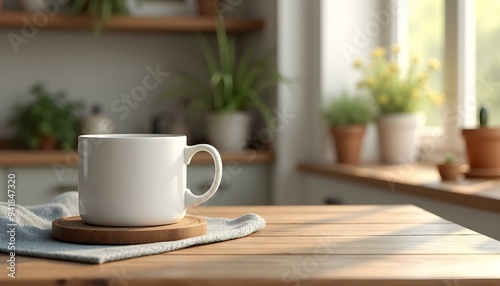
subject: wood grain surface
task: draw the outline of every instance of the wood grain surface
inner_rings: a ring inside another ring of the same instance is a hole
[[[170,17],[148,18],[138,18],[127,16],[113,16],[105,26],[105,29],[125,31],[140,31],[145,32],[149,31],[164,32],[215,32],[215,26],[214,19],[210,17]],[[51,29],[82,29],[91,30],[93,26],[93,19],[86,16],[58,14],[47,17],[46,23],[36,28]],[[0,28],[10,27],[13,28],[22,28],[28,21],[33,24],[33,18],[41,16],[24,12],[12,11],[0,11]],[[228,32],[243,32],[260,31],[264,26],[263,20],[249,19],[237,19],[233,18],[224,20]]]
[[[459,226],[413,206],[240,206],[235,207],[199,207],[191,210],[190,214],[233,218],[251,212],[261,215],[267,222],[266,228],[245,238],[218,243],[193,247],[168,253],[94,265],[26,257],[17,257],[17,279],[7,278],[6,267],[1,268],[0,285],[242,285],[291,285],[392,286],[495,286],[500,285],[500,242]],[[0,260],[6,261],[7,256],[1,254]]]
[[[460,205],[493,212],[500,212],[500,180],[494,179],[480,179],[462,178],[456,182],[450,181],[445,182],[441,181],[436,166],[431,165],[415,164],[387,165],[366,165],[352,166],[336,164],[314,163],[303,163],[299,165],[299,170],[305,173],[360,183],[366,184],[370,187],[375,187],[392,192],[399,192]]]

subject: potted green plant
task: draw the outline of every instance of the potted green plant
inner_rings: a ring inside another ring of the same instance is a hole
[[[55,149],[58,147],[65,150],[72,149],[76,141],[78,135],[77,131],[79,127],[79,119],[78,112],[84,109],[82,102],[72,102],[68,100],[63,92],[49,93],[45,88],[43,84],[36,84],[31,89],[30,93],[34,96],[34,100],[27,105],[17,106],[11,119],[11,123],[16,127],[16,140],[25,147],[32,149]]]
[[[124,1],[131,16],[144,18],[151,17],[161,18],[162,17],[168,17],[191,16],[195,15],[197,6],[195,0],[171,1],[145,0],[121,0]]]
[[[256,108],[268,123],[271,117],[271,109],[261,96],[263,92],[275,86],[281,79],[280,75],[272,65],[270,60],[275,53],[271,53],[259,58],[253,58],[253,49],[249,48],[243,54],[241,58],[237,58],[237,53],[234,39],[230,39],[227,34],[222,17],[219,13],[216,17],[216,29],[217,51],[210,48],[207,38],[200,37],[201,50],[204,61],[204,76],[198,76],[188,73],[181,73],[170,86],[166,93],[167,96],[176,96],[183,97],[187,103],[188,110],[196,114],[209,111],[207,136],[210,143],[220,150],[241,150],[245,145],[250,132],[251,118],[248,110],[251,106]]]
[[[442,180],[447,181],[455,181],[461,174],[461,164],[456,163],[455,160],[455,156],[451,154],[447,154],[444,159],[444,161],[442,164],[438,164],[438,170]]]
[[[435,59],[429,59],[427,67],[422,67],[417,57],[412,60],[407,70],[403,71],[398,63],[399,47],[393,45],[392,50],[393,59],[389,59],[384,48],[380,47],[372,51],[370,64],[364,65],[358,59],[354,65],[362,74],[363,78],[358,85],[361,89],[368,91],[373,97],[382,115],[376,119],[379,138],[379,143],[382,160],[387,163],[397,163],[412,162],[415,157],[417,146],[417,128],[424,123],[425,117],[419,111],[425,103],[429,102],[439,104],[444,100],[442,95],[428,86],[428,79],[431,73],[440,67],[440,62]]]
[[[358,95],[350,96],[343,94],[341,97],[333,101],[323,112],[325,118],[330,128],[331,135],[335,145],[335,149],[338,163],[347,164],[358,164],[363,139],[366,129],[366,125],[374,119],[376,115],[376,110],[373,104],[366,98]]]
[[[94,25],[94,32],[97,34],[101,32],[104,27],[108,22],[112,16],[117,15],[128,15],[128,10],[126,5],[124,1],[98,0],[69,0],[67,4],[69,7],[71,14],[76,15],[89,15],[93,19]]]
[[[488,111],[482,106],[479,111],[479,128],[473,129],[463,129],[462,132],[465,140],[468,162],[471,169],[465,174],[469,177],[488,178],[500,178],[500,128],[488,127]]]

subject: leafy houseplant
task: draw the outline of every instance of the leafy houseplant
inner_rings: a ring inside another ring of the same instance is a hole
[[[332,138],[335,144],[338,163],[349,164],[357,164],[359,160],[359,155],[361,150],[362,142],[366,129],[366,125],[374,119],[376,115],[376,111],[371,102],[366,98],[359,96],[349,96],[344,93],[341,97],[333,101],[323,113],[326,120],[330,127]]]
[[[219,13],[215,18],[216,28],[217,51],[211,49],[207,39],[200,36],[199,40],[204,63],[204,76],[200,77],[186,72],[180,74],[166,92],[167,96],[177,96],[184,97],[188,103],[188,110],[195,113],[208,112],[213,113],[209,120],[208,137],[212,144],[219,148],[229,150],[237,150],[249,135],[250,119],[246,111],[252,106],[256,108],[268,123],[271,117],[271,112],[269,107],[262,97],[263,92],[275,86],[282,79],[270,62],[274,53],[270,53],[262,57],[253,59],[254,48],[249,48],[243,54],[241,59],[237,59],[234,39],[228,38],[222,17]],[[235,122],[241,122],[240,126],[233,127]],[[220,126],[226,123],[233,125],[231,126]]]
[[[417,147],[417,128],[424,123],[423,114],[416,113],[428,102],[439,104],[443,102],[443,96],[438,92],[430,88],[427,83],[432,72],[440,67],[440,62],[435,59],[429,59],[427,66],[422,68],[419,58],[414,58],[409,65],[408,69],[403,71],[398,63],[399,46],[392,46],[393,60],[388,59],[385,48],[379,47],[371,52],[371,61],[366,66],[358,59],[354,64],[364,77],[358,84],[359,88],[370,93],[374,99],[382,115],[377,120],[377,126],[379,137],[379,145],[383,162],[389,163],[405,163],[414,161]]]
[[[465,140],[468,160],[470,166],[470,170],[465,175],[469,177],[488,178],[500,178],[500,128],[487,127],[488,119],[488,111],[482,106],[479,111],[479,128],[473,129],[463,129],[462,132]]]
[[[27,105],[16,107],[15,112],[11,120],[17,129],[16,138],[22,145],[31,149],[54,149],[58,143],[61,149],[69,150],[74,146],[78,134],[79,120],[77,113],[84,108],[82,102],[70,102],[63,92],[49,93],[45,88],[43,84],[36,84],[31,89],[31,94],[35,97],[34,101]]]
[[[77,15],[82,14],[86,14],[93,18],[94,24],[94,32],[99,34],[108,22],[113,15],[128,15],[128,10],[123,0],[70,0],[67,4],[70,8],[71,13]]]
[[[457,179],[461,173],[460,170],[461,165],[456,163],[455,161],[455,157],[451,154],[447,154],[444,159],[444,163],[440,164],[438,164],[438,170],[442,180],[448,181],[452,181],[457,180]]]

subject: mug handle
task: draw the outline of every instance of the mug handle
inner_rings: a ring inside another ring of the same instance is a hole
[[[206,144],[199,144],[192,146],[186,146],[184,150],[184,156],[185,164],[188,165],[190,164],[192,158],[197,152],[204,151],[208,152],[212,157],[214,161],[215,167],[215,173],[213,182],[209,189],[204,194],[200,195],[196,195],[191,192],[190,189],[186,189],[185,194],[185,207],[190,208],[201,204],[205,202],[213,196],[216,192],[221,182],[222,176],[222,161],[219,153],[216,148],[210,145]]]

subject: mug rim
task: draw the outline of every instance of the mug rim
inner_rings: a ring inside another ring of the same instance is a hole
[[[142,139],[158,139],[173,138],[177,138],[186,137],[186,135],[178,134],[86,134],[84,135],[79,135],[78,138],[87,139]]]

